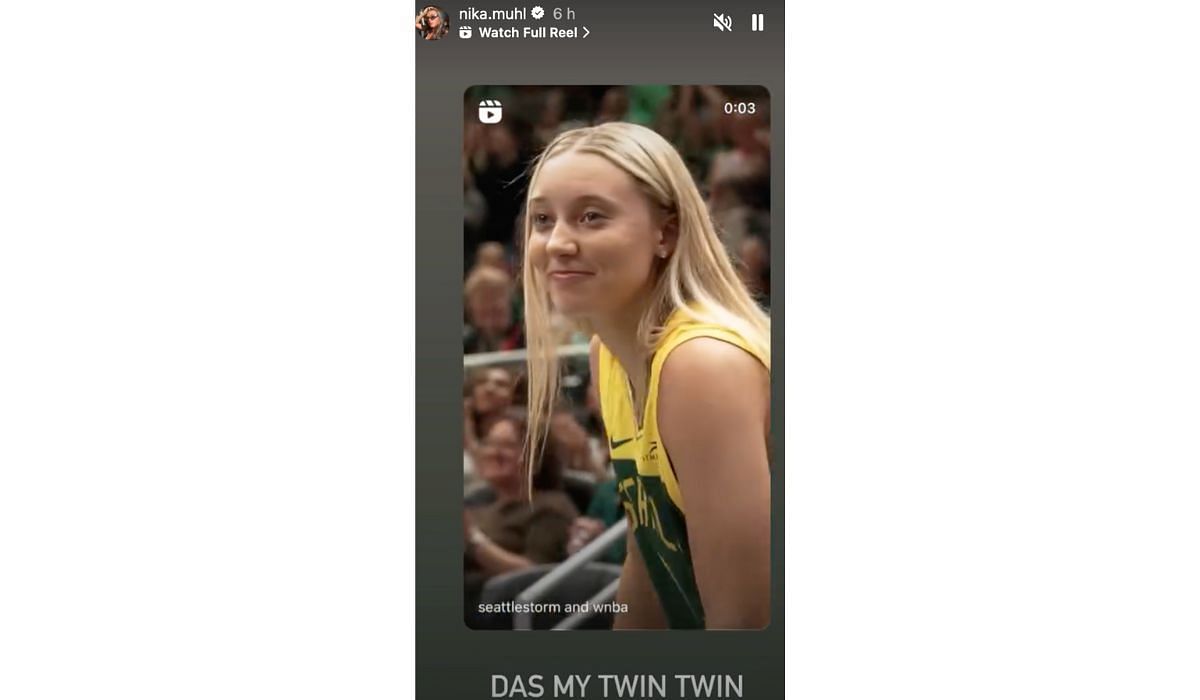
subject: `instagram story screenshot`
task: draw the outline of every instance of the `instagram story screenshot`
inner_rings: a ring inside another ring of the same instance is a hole
[[[533,0],[106,2],[0,3],[0,556],[0,699],[257,700],[885,700],[1200,699],[1200,439],[1200,47],[1196,1],[991,3],[852,1]]]
[[[199,3],[65,1],[0,3],[0,577],[0,700],[273,700],[883,700],[1200,699],[1200,362],[1200,2],[1181,0],[1010,3],[613,0],[224,1]]]
[[[413,8],[416,49],[416,493],[417,692],[419,697],[782,698],[784,619],[783,580],[783,405],[783,3],[711,9],[671,3],[580,3],[565,5],[423,4]]]

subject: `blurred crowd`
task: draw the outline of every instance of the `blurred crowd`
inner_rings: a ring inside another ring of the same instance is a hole
[[[519,267],[526,170],[532,158],[563,130],[611,121],[629,121],[655,129],[677,147],[708,205],[711,216],[746,285],[765,307],[770,305],[770,185],[769,96],[761,87],[653,86],[487,87],[468,90],[464,105],[464,355],[520,349],[525,346]],[[586,357],[582,354],[564,362],[561,403],[553,417],[547,450],[535,472],[532,503],[527,502],[521,448],[525,436],[523,358],[483,363],[469,361],[464,383],[464,572],[468,623],[475,627],[496,627],[497,621],[472,614],[488,582],[535,567],[561,561],[623,518]],[[499,100],[503,106],[502,122],[483,125],[476,116],[480,100]],[[561,323],[560,344],[583,344],[588,340]],[[624,557],[624,540],[607,550],[602,560],[617,565]],[[754,114],[727,113],[729,103],[754,103]]]
[[[465,377],[464,396],[464,589],[468,623],[477,628],[497,628],[511,622],[511,618],[473,615],[489,580],[543,565],[561,562],[623,518],[599,415],[598,397],[592,384],[586,387],[586,403],[576,411],[565,399],[552,414],[548,442],[532,476],[532,492],[529,500],[522,451],[526,428],[522,379],[516,367],[496,365],[472,368]],[[607,549],[599,561],[618,566],[624,559],[624,539]],[[471,539],[476,530],[486,538],[483,547]],[[587,600],[593,589],[572,602]]]

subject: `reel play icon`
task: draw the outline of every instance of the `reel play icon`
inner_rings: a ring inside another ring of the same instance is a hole
[[[479,102],[479,119],[482,123],[489,124],[500,123],[502,116],[502,103],[498,100],[486,99]]]

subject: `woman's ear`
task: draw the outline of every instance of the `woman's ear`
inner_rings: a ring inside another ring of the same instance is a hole
[[[679,232],[679,221],[677,213],[671,212],[666,215],[660,228],[660,234],[656,255],[661,258],[669,258],[675,251],[677,245]]]

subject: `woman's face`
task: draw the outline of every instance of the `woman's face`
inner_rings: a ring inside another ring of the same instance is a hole
[[[512,310],[506,289],[485,287],[476,291],[467,301],[467,312],[469,322],[479,331],[490,336],[500,335],[507,331],[512,322]]]
[[[482,414],[490,414],[504,409],[511,405],[513,396],[513,382],[509,373],[502,369],[490,369],[484,375],[481,381],[475,385],[472,391],[472,397],[475,410]]]
[[[427,23],[430,28],[436,30],[442,25],[441,15],[435,10],[428,10],[426,14]]]
[[[529,201],[530,233],[527,251],[528,262],[543,278],[554,308],[569,317],[595,317],[616,314],[648,294],[654,282],[654,258],[665,249],[660,209],[652,204],[630,175],[599,155],[569,152],[554,156],[543,163]]]
[[[521,465],[520,461],[523,436],[519,434],[516,424],[511,420],[500,420],[495,423],[481,441],[477,458],[477,470],[480,476],[491,485],[510,484],[521,477]]]

